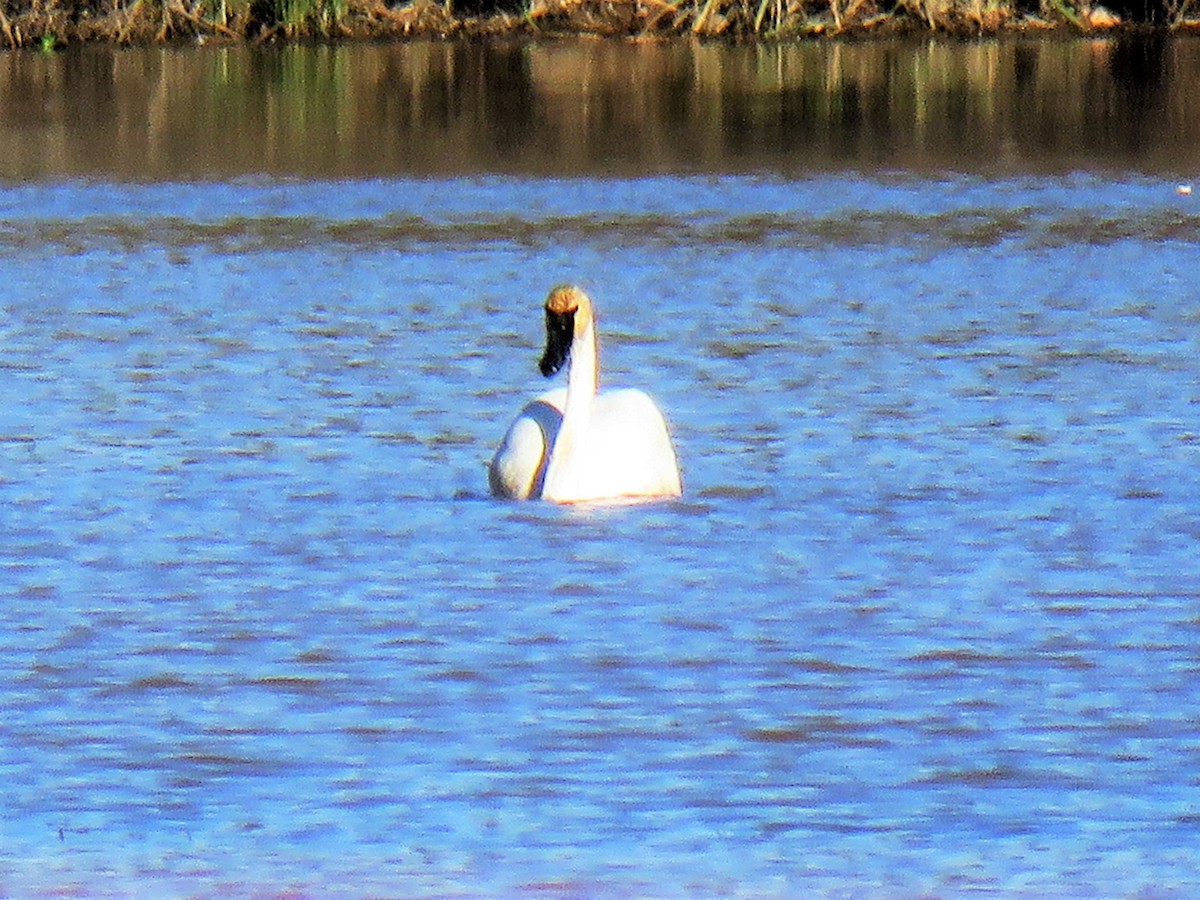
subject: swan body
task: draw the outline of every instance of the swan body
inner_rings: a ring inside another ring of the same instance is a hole
[[[551,291],[545,304],[547,343],[539,368],[544,376],[552,376],[569,360],[567,387],[548,391],[524,407],[509,428],[489,468],[489,483],[493,496],[516,499],[545,499],[563,503],[621,499],[681,496],[682,485],[675,451],[663,416],[652,399],[641,390],[627,389],[598,392],[597,328],[590,298],[576,286],[560,286]]]

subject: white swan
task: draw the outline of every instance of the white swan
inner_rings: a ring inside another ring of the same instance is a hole
[[[545,306],[547,342],[539,367],[543,376],[553,376],[570,357],[567,387],[549,391],[524,407],[511,425],[489,468],[489,483],[493,496],[517,499],[541,498],[563,503],[616,499],[681,496],[682,486],[676,455],[663,417],[652,399],[641,390],[627,389],[598,393],[597,329],[591,299],[576,286],[559,286],[550,291]]]

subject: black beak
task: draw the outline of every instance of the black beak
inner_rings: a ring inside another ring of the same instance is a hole
[[[557,373],[568,359],[574,334],[574,310],[562,314],[546,309],[546,347],[539,364],[540,371],[543,376],[548,377]]]

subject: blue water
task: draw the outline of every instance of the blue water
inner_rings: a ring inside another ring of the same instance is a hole
[[[744,896],[1191,895],[1200,890],[1200,287],[1200,208],[1167,180],[1079,176],[1007,180],[864,174],[807,179],[695,178],[9,185],[0,189],[0,511],[0,893],[105,896]],[[683,501],[607,509],[496,502],[486,496],[485,463],[520,404],[545,386],[536,371],[545,290],[567,279],[583,283],[599,306],[605,384],[644,387],[668,413],[685,474]]]

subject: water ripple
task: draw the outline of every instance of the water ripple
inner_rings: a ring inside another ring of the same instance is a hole
[[[1053,209],[967,209],[924,215],[900,211],[839,213],[824,216],[736,215],[730,217],[587,214],[536,219],[506,217],[441,221],[414,216],[348,221],[303,217],[236,217],[208,224],[174,217],[35,219],[0,222],[0,248],[15,252],[54,250],[71,255],[92,252],[132,253],[147,247],[162,247],[176,253],[201,249],[224,255],[250,255],[267,252],[295,252],[314,245],[344,247],[349,250],[456,248],[502,244],[533,248],[557,245],[645,246],[667,249],[702,246],[715,249],[749,247],[811,250],[834,247],[991,248],[1012,243],[1037,248],[1100,247],[1131,240],[1166,241],[1188,245],[1200,244],[1200,217],[1167,207],[1114,217]],[[102,310],[96,314],[120,318],[120,311]]]
[[[598,894],[810,894],[858,888],[880,895],[1142,891],[1194,887],[1197,631],[1200,442],[1197,438],[1193,218],[1159,182],[1050,179],[1005,183],[845,177],[801,181],[649,179],[608,186],[486,179],[477,184],[179,185],[172,189],[66,187],[4,207],[3,370],[9,401],[0,406],[0,669],[2,679],[0,866],[13,893],[193,893],[209,881],[246,895],[277,892],[504,896],[547,884]],[[541,298],[549,282],[584,279],[602,306],[606,382],[644,385],[668,412],[684,465],[683,501],[612,509],[495,503],[486,496],[485,463],[512,413],[536,390]]]

